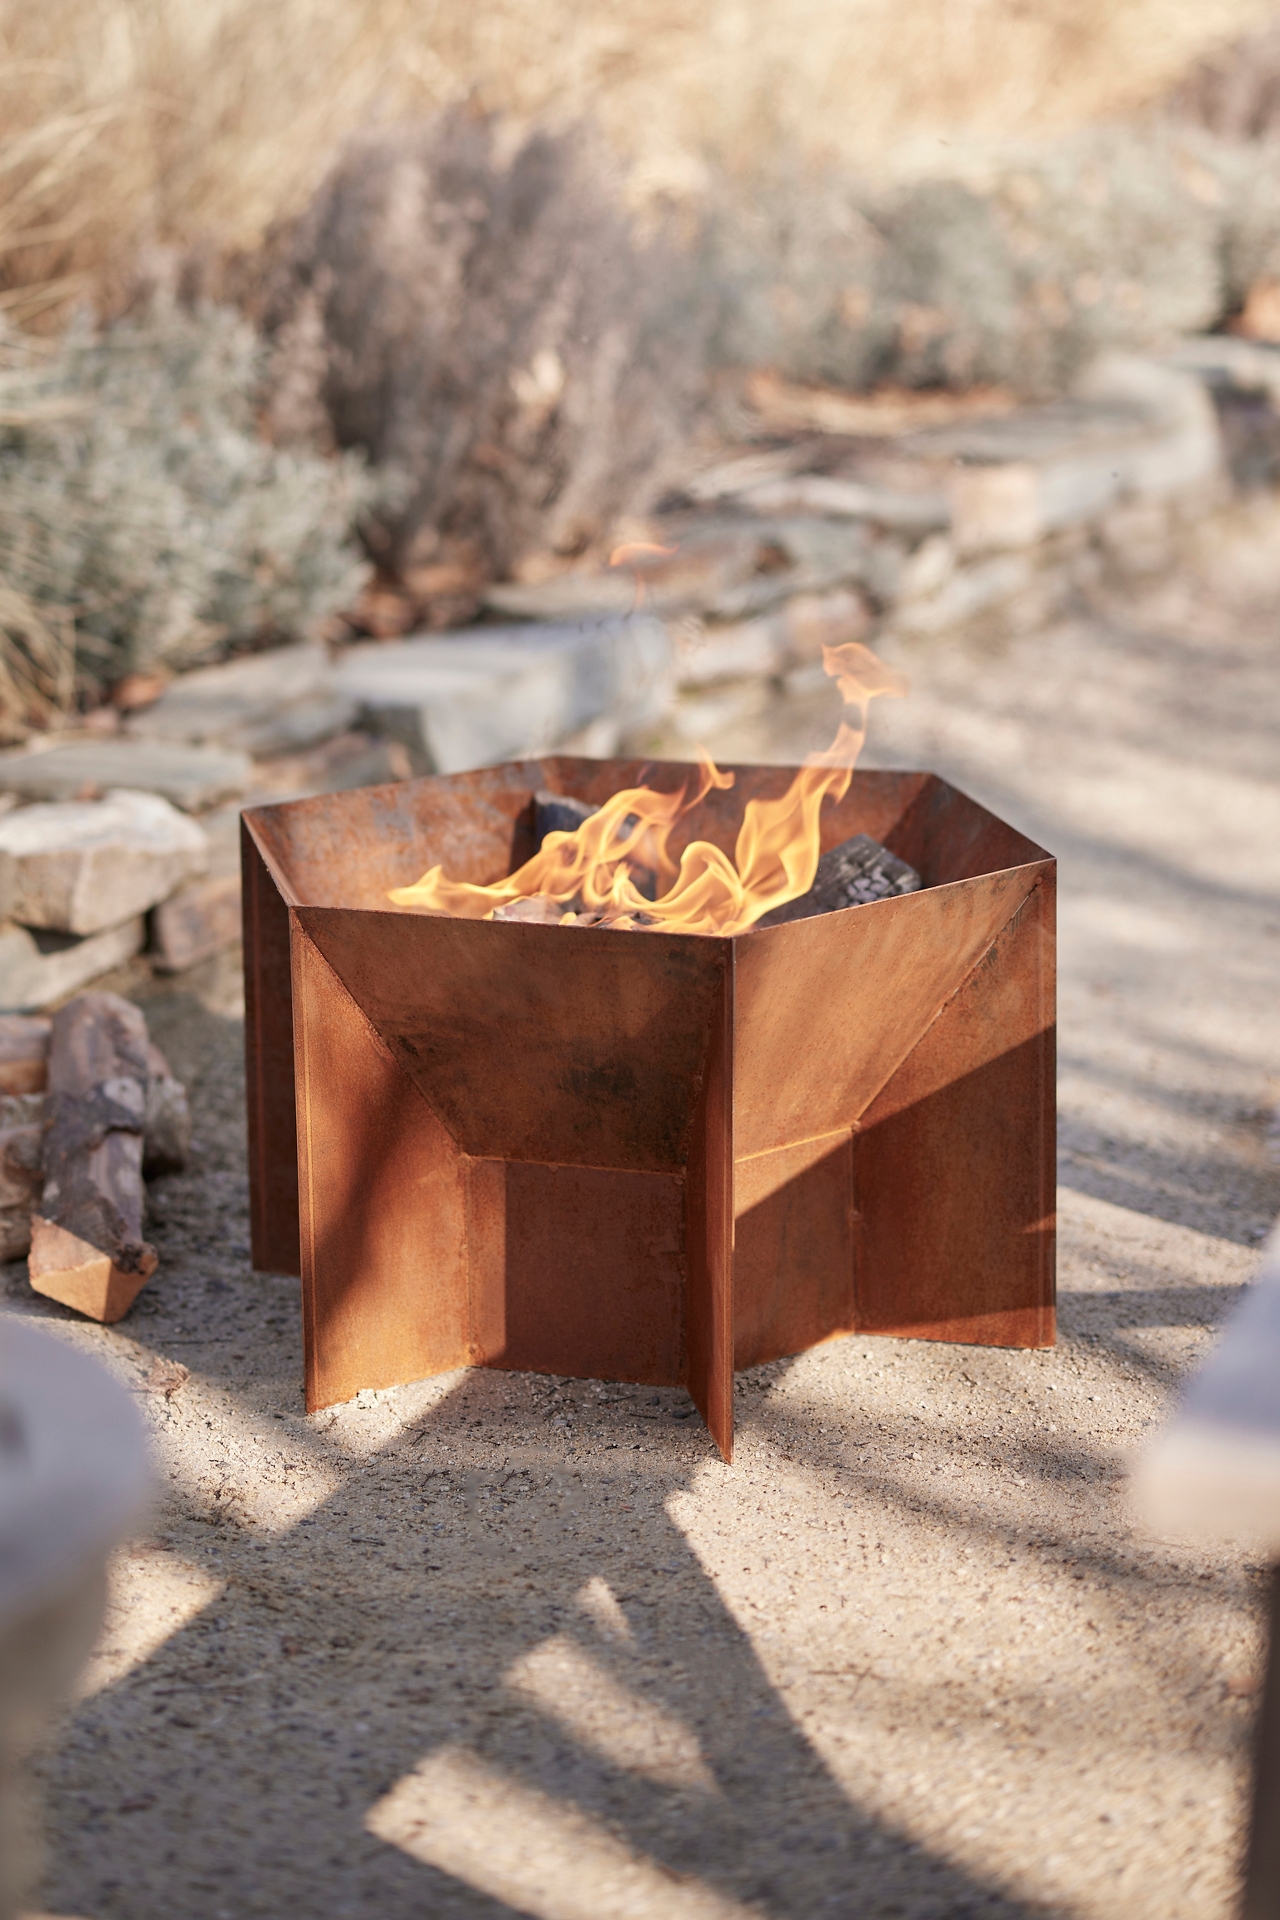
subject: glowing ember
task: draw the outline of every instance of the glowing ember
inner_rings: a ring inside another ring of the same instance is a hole
[[[908,683],[861,643],[823,648],[824,666],[836,679],[848,710],[830,749],[810,756],[783,797],[748,802],[732,859],[706,840],[691,841],[677,863],[667,849],[672,828],[714,788],[728,789],[735,779],[703,758],[697,781],[668,795],[643,786],[615,793],[574,832],[549,832],[537,854],[507,878],[484,886],[449,879],[437,865],[413,885],[390,891],[393,905],[465,918],[486,918],[520,900],[531,905],[502,915],[554,924],[582,924],[722,935],[742,933],[767,913],[806,893],[813,883],[820,853],[820,809],[825,798],[842,799],[865,738],[869,703],[876,695],[904,695]],[[657,897],[649,900],[637,885],[637,876],[656,875]]]

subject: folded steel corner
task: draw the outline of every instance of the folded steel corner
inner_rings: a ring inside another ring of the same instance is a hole
[[[823,810],[824,848],[866,830],[921,870],[925,891],[728,938],[458,920],[391,909],[386,892],[440,861],[452,876],[491,882],[532,853],[532,793],[543,786],[594,802],[643,779],[674,787],[692,768],[558,757],[260,808],[243,815],[247,1064],[254,1266],[302,1275],[308,1408],[469,1363],[688,1387],[726,1459],[731,1454],[733,1372],[850,1330],[1010,1346],[1051,1345],[1054,1335],[1054,860],[935,775],[860,772],[843,802]],[[686,829],[731,851],[746,800],[784,792],[794,769],[739,767],[734,788],[711,794]]]

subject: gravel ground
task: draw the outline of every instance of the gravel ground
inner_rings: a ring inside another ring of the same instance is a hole
[[[1033,1355],[854,1337],[739,1378],[736,1464],[724,1467],[683,1393],[522,1375],[456,1374],[304,1417],[296,1283],[249,1272],[235,968],[214,965],[166,990],[127,977],[195,1100],[200,1144],[190,1171],[153,1189],[161,1272],[119,1329],[98,1329],[30,1296],[20,1267],[5,1268],[6,1306],[106,1360],[137,1392],[154,1429],[159,1490],[152,1530],[117,1556],[108,1630],[46,1768],[52,1847],[46,1905],[95,1920],[237,1920],[243,1915],[689,1920],[1065,1915],[1101,1920],[1226,1920],[1237,1882],[1264,1572],[1240,1556],[1147,1537],[1126,1508],[1125,1466],[1249,1277],[1280,1186],[1267,1132],[1280,1094],[1280,680],[1276,674],[1280,547],[1270,521],[1241,519],[1179,582],[1012,640],[898,650],[915,691],[875,714],[875,762],[934,765],[1062,855],[1061,1336],[1057,1350]],[[784,758],[831,728],[820,696],[721,715],[715,750]]]

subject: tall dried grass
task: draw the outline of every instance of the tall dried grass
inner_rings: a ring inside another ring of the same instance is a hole
[[[83,293],[120,291],[143,247],[253,248],[271,222],[303,206],[340,143],[353,129],[471,98],[526,122],[596,118],[625,163],[638,195],[696,189],[708,158],[743,170],[781,144],[865,165],[945,162],[947,142],[1058,131],[1159,95],[1198,54],[1269,15],[1275,0],[790,0],[702,0],[490,0],[220,0],[0,0],[0,303],[21,322],[54,316]]]

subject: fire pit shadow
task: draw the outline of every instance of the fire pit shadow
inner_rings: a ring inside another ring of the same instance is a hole
[[[302,1274],[308,1407],[469,1364],[687,1386],[727,1459],[732,1449],[732,1371],[848,1331],[877,1331],[1011,1346],[1053,1342],[1054,1016],[1054,860],[946,782],[926,773],[861,773],[823,816],[823,848],[865,831],[920,870],[922,891],[729,937],[472,920],[390,909],[386,894],[439,861],[453,877],[491,883],[527,855],[538,788],[597,802],[645,777],[673,787],[694,775],[692,767],[553,758],[250,810],[243,819],[247,1041],[254,1265]],[[793,769],[741,767],[731,790],[711,792],[683,829],[731,851],[747,799],[783,791]]]

